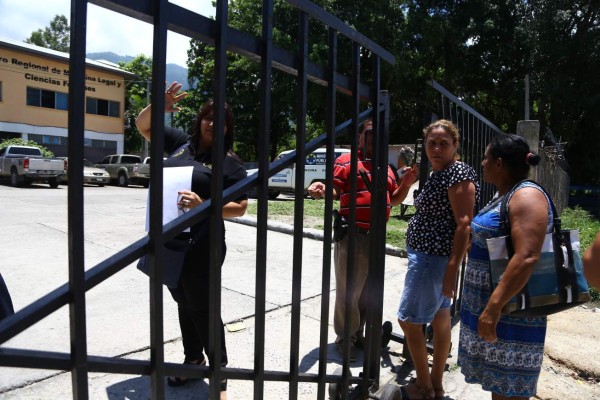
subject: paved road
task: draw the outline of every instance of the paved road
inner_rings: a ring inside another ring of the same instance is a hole
[[[19,310],[67,281],[67,186],[51,189],[45,185],[17,188],[0,185],[0,261],[0,270],[12,294],[15,308]],[[132,265],[88,292],[87,301],[88,353],[94,355],[148,359],[149,331],[148,280]],[[242,224],[226,222],[228,249],[222,280],[223,318],[226,323],[241,322],[241,330],[226,333],[231,366],[253,369],[254,326],[255,228]],[[145,235],[144,228],[147,189],[139,187],[121,188],[109,186],[101,188],[90,186],[85,188],[85,254],[86,270]],[[291,255],[292,235],[269,230],[268,239],[266,369],[284,371],[289,367],[290,314],[292,271]],[[300,371],[315,373],[318,367],[318,334],[320,307],[322,241],[305,239],[303,246],[302,310],[300,351],[301,357]],[[72,398],[70,374],[45,370],[0,368],[0,396],[4,399],[59,399]],[[3,345],[7,347],[69,352],[68,306],[63,308]],[[149,377],[103,374],[90,374],[89,385],[91,399],[149,399]],[[406,267],[406,259],[386,255],[386,284],[384,296],[384,319],[393,321]],[[165,297],[165,360],[173,362],[182,361],[182,353],[175,304],[167,293]],[[382,358],[382,384],[396,378],[403,364],[400,346],[393,342]],[[457,372],[448,376],[447,389],[454,399],[480,398],[483,394],[477,387],[465,384]],[[167,388],[167,399],[206,399],[207,383],[198,381],[183,388]],[[253,385],[244,381],[229,381],[229,399],[250,399]],[[266,398],[273,399],[287,398],[287,383],[266,383]],[[330,373],[340,365],[340,358],[333,349],[334,336],[332,327],[329,334],[329,360],[327,368]],[[300,399],[316,399],[316,385],[300,384]],[[355,375],[362,370],[360,359],[352,368]],[[332,298],[335,287],[332,280]],[[399,329],[394,321],[394,331]]]

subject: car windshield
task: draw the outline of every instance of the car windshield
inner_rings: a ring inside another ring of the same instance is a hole
[[[95,165],[86,159],[84,159],[83,162],[84,167],[95,167]]]

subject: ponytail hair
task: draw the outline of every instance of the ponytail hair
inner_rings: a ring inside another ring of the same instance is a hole
[[[539,155],[530,151],[530,147],[523,137],[513,134],[500,134],[493,137],[489,145],[489,153],[494,160],[500,158],[502,159],[504,165],[509,171],[512,176],[517,179],[525,179],[529,175],[530,167],[538,165],[541,159]]]

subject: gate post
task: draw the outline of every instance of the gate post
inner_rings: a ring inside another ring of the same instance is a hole
[[[539,121],[535,120],[523,120],[517,122],[517,135],[522,136],[527,142],[532,152],[537,154],[539,151],[539,135],[540,125]],[[537,180],[537,170],[534,168],[530,170],[529,179]]]

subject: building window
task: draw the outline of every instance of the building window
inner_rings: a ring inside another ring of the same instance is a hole
[[[31,106],[49,108],[63,110],[68,110],[68,94],[64,93],[58,92],[42,89],[37,88],[27,87],[27,105]]]
[[[2,85],[2,81],[0,81],[0,103],[3,99],[2,94],[2,89],[3,89]]]
[[[35,141],[37,143],[43,145],[68,145],[68,138],[59,136],[49,135],[34,134],[30,133],[28,136],[29,140]]]
[[[116,151],[117,145],[116,141],[99,140],[95,139],[91,139],[91,147],[93,148],[106,149],[111,149]]]
[[[113,117],[120,117],[120,103],[118,102],[107,100],[88,97],[86,100],[86,111],[88,114],[92,114],[108,116]]]

